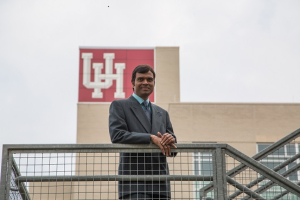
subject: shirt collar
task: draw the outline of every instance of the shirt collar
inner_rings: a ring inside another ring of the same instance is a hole
[[[145,101],[140,97],[134,93],[133,94],[132,96],[141,104]],[[149,105],[150,100],[149,102],[149,98],[146,100]]]

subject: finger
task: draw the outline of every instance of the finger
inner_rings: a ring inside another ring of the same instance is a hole
[[[163,145],[162,145],[160,140],[158,139],[156,140],[156,144],[161,150],[163,155],[165,155],[165,151]]]
[[[169,145],[167,145],[169,154],[167,155],[170,156],[171,154],[171,146]]]
[[[158,137],[161,138],[162,138],[162,134],[159,132],[157,132]]]
[[[167,147],[165,145],[162,145],[164,149],[165,154],[163,154],[167,156],[168,154]]]
[[[161,150],[163,155],[166,155],[165,150],[161,143],[161,139],[157,136],[155,136],[154,139],[153,143],[157,145]]]
[[[165,133],[164,132],[163,137],[167,137],[169,134],[170,133]]]
[[[169,145],[163,145],[164,149],[166,153],[166,156],[169,156],[170,154],[170,149]]]
[[[171,135],[167,136],[169,137],[164,141],[164,144],[168,144],[175,143],[175,138]]]
[[[164,135],[163,133],[163,137],[167,138],[171,135],[169,133],[165,133]]]
[[[170,145],[175,148],[177,148],[177,146],[173,143]]]
[[[165,144],[167,139],[168,139],[168,138],[170,134],[169,133],[165,133],[164,135],[163,133],[162,139],[162,143]]]
[[[169,144],[174,143],[175,143],[175,138],[173,136],[170,140]]]
[[[160,144],[159,146],[161,150],[163,155],[167,155],[166,154],[164,147]]]
[[[163,148],[161,142],[160,138],[156,136],[155,135],[153,142],[153,143],[159,147],[161,150]]]
[[[175,143],[173,142],[172,141],[173,136],[171,136],[167,138],[164,143],[166,144]]]
[[[168,150],[168,154],[166,155],[170,156],[171,154],[171,149],[169,145],[166,145]]]

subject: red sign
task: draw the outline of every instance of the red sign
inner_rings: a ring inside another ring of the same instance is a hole
[[[117,99],[128,98],[133,92],[131,81],[132,72],[135,67],[142,64],[147,64],[154,67],[154,49],[80,49],[79,80],[79,102],[111,102]],[[154,91],[149,97],[150,101],[154,103]]]

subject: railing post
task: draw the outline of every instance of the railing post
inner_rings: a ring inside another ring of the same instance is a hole
[[[5,199],[6,193],[6,186],[7,170],[8,156],[8,152],[6,147],[4,145],[3,147],[2,158],[1,174],[0,193],[0,199]]]
[[[214,175],[213,173],[214,179],[214,199],[220,200],[224,200],[227,199],[226,176],[226,171],[225,156],[225,152],[220,148],[216,148],[216,151],[213,152],[213,167]]]
[[[7,147],[4,144],[3,146],[2,165],[1,176],[1,180],[0,195],[0,199],[3,200],[7,200],[9,199],[10,191],[10,182],[11,178],[12,164],[13,154],[10,154]]]
[[[7,174],[6,190],[6,199],[9,200],[10,192],[11,176],[12,170],[12,166],[13,154],[11,153],[9,153],[8,156]]]

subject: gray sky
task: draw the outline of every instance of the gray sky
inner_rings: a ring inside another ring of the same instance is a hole
[[[76,123],[78,91],[79,46],[149,47],[162,46],[180,46],[180,81],[182,102],[274,102],[300,103],[300,1],[239,0],[231,1],[173,0],[79,0],[53,0],[49,1],[33,0],[0,0],[0,132],[0,152],[3,144],[58,143],[76,143]]]

